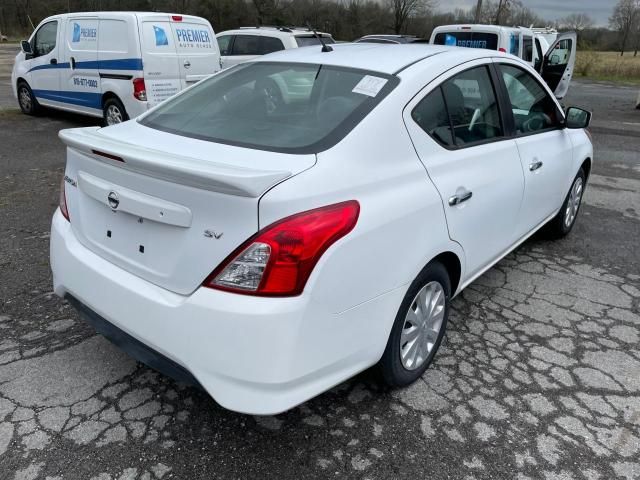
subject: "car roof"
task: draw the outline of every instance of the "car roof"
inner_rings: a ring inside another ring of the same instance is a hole
[[[301,35],[309,35],[313,36],[314,32],[305,28],[287,27],[268,27],[243,27],[236,29],[228,30],[216,33],[216,36],[227,35],[254,34],[258,32],[265,35],[277,37],[287,37]],[[317,31],[316,33],[320,35],[330,37],[331,35],[325,32],[321,32]]]
[[[292,49],[277,52],[258,58],[257,62],[267,62],[271,61],[318,64],[346,67],[375,71],[388,74],[394,74],[417,62],[433,56],[435,62],[437,58],[449,59],[454,56],[462,62],[474,59],[495,56],[495,52],[490,50],[469,49],[417,43],[402,44],[348,43],[346,44],[331,44],[333,51],[329,52],[322,52],[320,46],[315,46]]]
[[[525,31],[532,31],[526,27],[512,27],[496,25],[482,24],[451,24],[449,25],[442,25],[435,28],[434,31],[451,30],[471,31],[492,32],[502,32]]]

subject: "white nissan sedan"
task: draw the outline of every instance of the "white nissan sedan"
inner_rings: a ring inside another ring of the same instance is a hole
[[[591,113],[573,107],[565,113],[538,74],[520,59],[490,51],[419,45],[344,44],[324,53],[319,47],[296,49],[263,57],[211,76],[133,121],[106,128],[90,127],[60,131],[68,150],[59,207],[52,222],[51,256],[55,293],[68,299],[98,331],[145,363],[176,378],[199,384],[223,407],[249,414],[273,414],[287,410],[376,364],[390,386],[404,386],[419,378],[431,363],[445,333],[451,298],[542,226],[557,238],[571,232],[594,157],[587,128]]]

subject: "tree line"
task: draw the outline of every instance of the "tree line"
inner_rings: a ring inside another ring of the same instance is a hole
[[[201,16],[209,20],[217,32],[243,26],[271,25],[286,26],[304,26],[308,24],[319,30],[331,33],[338,40],[352,40],[366,34],[383,33],[408,34],[428,38],[437,25],[461,23],[482,23],[513,26],[550,26],[562,29],[579,30],[581,46],[601,50],[610,50],[640,41],[640,14],[638,10],[640,0],[620,0],[612,15],[610,25],[613,30],[593,28],[594,22],[585,14],[574,14],[554,22],[547,21],[526,6],[526,0],[477,0],[477,7],[441,12],[444,5],[435,0],[1,0],[0,5],[0,33],[14,37],[26,37],[43,18],[59,13],[86,11],[124,10],[173,12]]]

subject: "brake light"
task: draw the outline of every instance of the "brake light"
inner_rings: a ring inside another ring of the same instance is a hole
[[[68,211],[66,199],[65,186],[66,185],[65,176],[63,175],[60,188],[59,199],[59,207],[62,214],[67,221],[70,221],[70,217]]]
[[[267,296],[295,296],[301,293],[313,269],[324,252],[335,242],[349,233],[356,225],[360,209],[358,201],[348,201],[296,214],[274,223],[259,232],[234,251],[203,283],[206,287],[250,295]]]
[[[500,47],[498,50],[500,52],[505,53],[507,52],[505,48]]]
[[[183,18],[182,16],[178,15],[172,15],[172,20],[176,22],[181,22]]]
[[[133,94],[136,99],[142,101],[147,101],[146,88],[144,78],[133,78],[133,86],[134,90]]]

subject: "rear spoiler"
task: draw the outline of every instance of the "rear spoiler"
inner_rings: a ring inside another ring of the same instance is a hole
[[[60,130],[59,137],[68,147],[84,153],[101,162],[168,181],[236,196],[259,197],[269,188],[291,176],[291,171],[270,171],[237,167],[191,157],[169,154],[160,150],[139,147],[135,144],[114,140],[99,134],[100,126]]]

